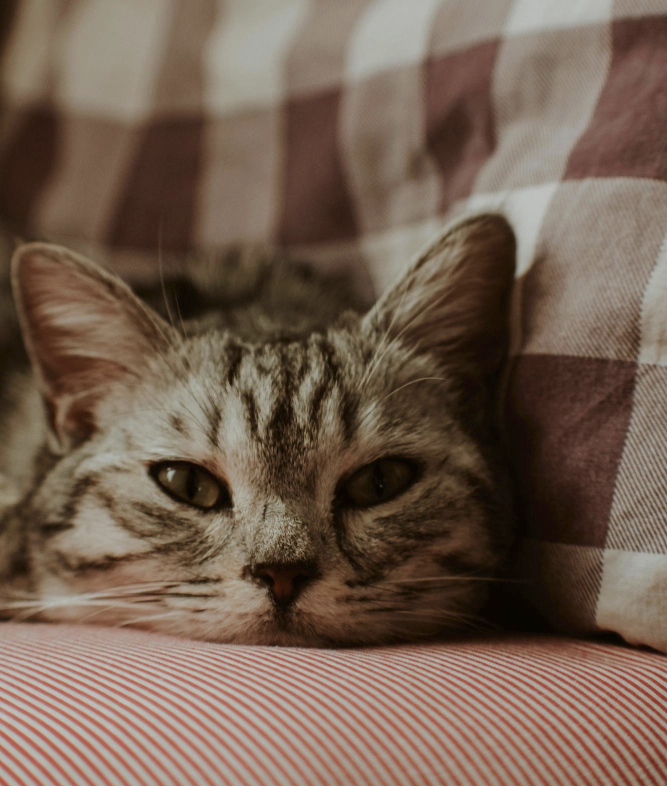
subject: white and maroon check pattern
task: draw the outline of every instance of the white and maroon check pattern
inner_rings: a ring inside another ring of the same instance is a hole
[[[512,219],[519,238],[519,273],[513,312],[513,360],[508,388],[507,413],[525,532],[516,569],[530,580],[529,594],[553,622],[570,631],[614,630],[633,641],[667,650],[667,309],[667,7],[662,0],[205,0],[3,0],[0,23],[5,39],[0,66],[0,215],[21,233],[54,238],[92,251],[134,281],[157,276],[157,245],[166,254],[216,247],[234,241],[270,242],[311,258],[323,266],[355,265],[360,281],[384,288],[445,220],[469,209],[501,208]]]
[[[151,634],[92,628],[4,625],[0,634],[0,780],[3,786],[223,786],[471,786],[643,786],[664,784],[667,767],[667,658],[615,646],[546,638],[521,638],[380,649],[334,651],[235,647],[190,642]]]

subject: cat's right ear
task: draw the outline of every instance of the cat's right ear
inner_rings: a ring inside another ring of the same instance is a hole
[[[395,339],[414,351],[429,353],[434,361],[444,368],[458,368],[482,377],[496,373],[504,358],[509,338],[509,305],[515,269],[516,242],[512,228],[503,216],[495,214],[479,214],[462,220],[450,226],[412,265],[394,287],[388,290],[364,319],[363,325],[370,335],[383,341]]]
[[[31,243],[18,248],[12,257],[12,286],[24,340],[46,407],[49,422],[60,449],[67,449],[86,439],[96,428],[95,409],[112,384],[121,381],[131,382],[145,366],[147,358],[163,351],[175,339],[175,332],[156,314],[141,303],[124,283],[86,259],[59,246],[43,243]]]

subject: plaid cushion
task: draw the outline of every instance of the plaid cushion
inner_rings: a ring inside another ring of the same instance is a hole
[[[667,659],[619,647],[545,638],[525,638],[378,649],[334,651],[219,646],[136,632],[88,628],[3,625],[0,634],[0,782],[52,786],[315,786],[502,786],[577,786],[663,784],[667,763],[666,750]]]
[[[519,239],[519,275],[513,309],[513,352],[507,410],[525,528],[518,568],[530,581],[529,594],[556,624],[574,631],[615,630],[629,640],[667,649],[667,317],[667,94],[667,11],[663,0],[447,0],[337,0],[336,4],[311,0],[186,0],[101,3],[90,0],[27,0],[4,4],[14,12],[0,70],[0,214],[20,230],[109,253],[117,270],[136,280],[156,275],[157,247],[168,253],[241,241],[273,242],[328,267],[353,264],[361,287],[370,280],[382,290],[444,220],[470,209],[501,208],[513,220]]]

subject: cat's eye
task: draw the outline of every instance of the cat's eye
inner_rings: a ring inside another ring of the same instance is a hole
[[[339,493],[343,503],[354,507],[368,507],[376,505],[392,500],[406,490],[416,480],[417,468],[413,462],[402,459],[387,458],[379,460],[360,469],[356,472],[344,483]]]
[[[165,492],[176,499],[192,506],[206,510],[231,504],[228,489],[210,473],[198,465],[187,462],[164,462],[153,467],[151,471],[152,476]]]

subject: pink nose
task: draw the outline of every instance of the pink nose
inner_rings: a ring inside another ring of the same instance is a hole
[[[266,586],[277,604],[285,606],[292,602],[303,587],[315,578],[318,570],[314,564],[305,562],[293,563],[260,564],[251,569],[250,574]]]

